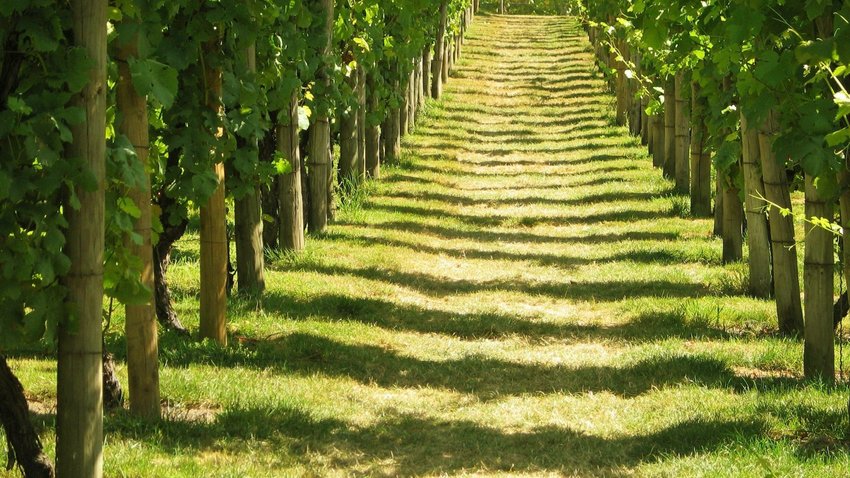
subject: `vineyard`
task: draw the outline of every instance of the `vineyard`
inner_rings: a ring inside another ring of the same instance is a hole
[[[786,1],[508,0],[251,0],[224,2],[140,0],[13,0],[0,3],[0,317],[0,435],[8,453],[2,477],[199,476],[844,476],[850,472],[850,350],[846,350],[850,238],[850,3],[825,0]]]

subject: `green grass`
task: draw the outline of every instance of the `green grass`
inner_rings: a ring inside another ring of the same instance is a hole
[[[721,265],[721,244],[711,236],[711,220],[689,218],[687,199],[674,195],[637,142],[612,122],[612,99],[592,65],[592,54],[575,21],[563,18],[479,16],[442,102],[435,102],[405,142],[405,158],[342,205],[337,222],[299,256],[270,254],[267,293],[260,307],[251,299],[233,299],[229,308],[231,345],[226,349],[161,333],[161,382],[167,418],[157,424],[143,423],[120,411],[106,416],[106,467],[108,476],[374,476],[419,475],[548,476],[839,476],[848,474],[847,386],[828,388],[801,380],[802,345],[774,334],[776,318],[773,303],[746,297],[747,269],[744,264]],[[20,353],[11,360],[33,403],[35,418],[48,449],[54,448],[55,364],[49,356]],[[181,321],[197,330],[198,291],[197,236],[188,235],[169,274]],[[107,345],[123,359],[120,313]]]

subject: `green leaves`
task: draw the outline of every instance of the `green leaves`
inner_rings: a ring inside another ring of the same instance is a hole
[[[165,64],[149,59],[140,59],[130,58],[128,62],[132,77],[133,84],[138,94],[142,96],[149,96],[155,100],[165,108],[169,108],[174,102],[178,90],[177,70]]]

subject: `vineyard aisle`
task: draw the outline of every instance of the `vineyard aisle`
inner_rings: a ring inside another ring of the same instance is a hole
[[[589,43],[577,22],[569,18],[483,15],[477,16],[443,95],[404,140],[401,164],[382,169],[383,177],[342,207],[322,238],[311,237],[303,254],[269,260],[263,309],[247,299],[231,303],[230,346],[224,350],[164,332],[161,341],[161,391],[168,405],[160,425],[144,425],[122,412],[105,417],[107,476],[172,476],[405,475],[476,474],[490,475],[665,476],[839,476],[850,467],[846,446],[840,443],[847,388],[828,389],[802,383],[801,343],[775,337],[775,310],[772,302],[746,297],[746,264],[721,265],[721,243],[711,236],[711,220],[689,218],[687,197],[677,195],[627,128],[614,126],[613,98],[593,64]],[[170,273],[178,314],[194,332],[198,328],[197,232],[180,241]],[[33,400],[43,402],[42,431],[51,454],[54,446],[49,426],[54,362],[19,358],[12,360]],[[110,350],[123,350],[123,338],[111,337]]]

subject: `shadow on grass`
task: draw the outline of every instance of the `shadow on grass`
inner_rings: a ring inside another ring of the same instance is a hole
[[[549,266],[567,269],[590,264],[602,264],[618,262],[643,263],[647,264],[694,263],[710,264],[720,266],[721,260],[719,250],[699,251],[693,254],[670,245],[670,249],[660,250],[653,244],[650,249],[629,248],[625,251],[598,257],[591,257],[539,252],[516,252],[506,251],[502,246],[495,249],[468,248],[458,247],[454,248],[440,247],[426,244],[419,240],[404,240],[345,232],[337,229],[326,237],[364,247],[379,245],[403,249],[402,254],[411,253],[426,253],[441,256],[447,256],[459,259],[471,259],[513,261],[528,261],[543,266]]]
[[[759,436],[766,428],[764,423],[754,420],[720,421],[685,421],[646,435],[605,438],[561,427],[544,426],[525,431],[505,432],[471,421],[447,421],[419,416],[396,414],[369,425],[354,425],[338,419],[315,417],[308,411],[294,407],[282,406],[272,409],[246,407],[230,409],[220,414],[213,423],[166,421],[153,425],[142,424],[128,417],[107,422],[106,434],[120,439],[144,442],[168,454],[214,449],[228,453],[244,453],[245,440],[249,440],[256,446],[273,450],[286,450],[309,466],[308,457],[318,452],[331,467],[363,470],[367,475],[388,476],[432,475],[467,472],[476,469],[492,472],[558,472],[568,475],[595,476],[627,476],[625,469],[669,455],[685,456],[712,451],[745,437]]]
[[[704,321],[687,320],[678,312],[646,313],[620,325],[581,324],[549,321],[496,312],[462,313],[434,308],[425,308],[379,299],[356,297],[338,294],[325,294],[308,298],[296,298],[276,293],[266,298],[264,304],[266,312],[273,312],[297,320],[351,321],[398,331],[438,334],[469,340],[519,337],[530,342],[544,342],[553,339],[575,342],[614,341],[625,343],[637,343],[663,340],[671,338],[694,339],[722,339],[729,336],[726,332]]]
[[[519,363],[477,355],[441,360],[424,359],[401,354],[385,346],[345,343],[323,336],[305,333],[293,333],[274,340],[261,340],[250,344],[209,351],[200,358],[199,348],[210,349],[200,344],[196,347],[178,347],[162,351],[163,359],[172,367],[184,367],[194,363],[228,367],[239,366],[274,370],[306,376],[318,374],[351,379],[363,384],[384,387],[420,388],[426,387],[476,395],[482,399],[529,394],[552,393],[580,394],[590,392],[608,392],[625,398],[638,396],[654,389],[681,384],[695,384],[708,387],[725,387],[737,378],[722,360],[696,355],[654,356],[618,366],[600,365],[583,365],[576,367],[530,363]]]
[[[355,226],[380,230],[397,231],[432,235],[446,239],[458,238],[463,239],[470,239],[483,242],[526,242],[543,244],[550,243],[563,243],[567,242],[587,244],[620,242],[625,241],[673,241],[680,238],[679,233],[669,232],[635,231],[616,233],[592,234],[577,236],[555,236],[536,234],[528,232],[519,232],[515,229],[510,231],[468,230],[413,221],[383,221],[385,222],[362,224],[348,224]],[[339,225],[347,225],[343,221]]]
[[[357,268],[338,265],[305,264],[296,269],[330,275],[348,275],[369,280],[380,281],[405,287],[433,297],[445,297],[461,294],[515,292],[561,299],[590,302],[606,302],[622,300],[628,298],[651,297],[676,298],[699,298],[711,293],[707,285],[699,283],[690,283],[676,282],[660,279],[636,280],[604,280],[600,281],[538,282],[531,283],[519,280],[494,279],[487,277],[463,279],[453,279],[415,272],[407,272],[382,269],[375,267]]]
[[[435,207],[431,208],[394,204],[381,204],[374,201],[377,197],[365,201],[366,207],[370,210],[388,213],[437,218],[448,217],[473,227],[514,227],[518,226],[531,227],[542,225],[552,226],[578,224],[592,224],[608,222],[629,222],[658,219],[665,217],[674,217],[672,210],[641,210],[629,209],[596,213],[583,216],[539,215],[506,215],[494,214],[480,215],[466,214]]]
[[[441,202],[450,205],[477,206],[522,205],[551,205],[562,206],[634,201],[649,201],[672,193],[672,187],[667,190],[656,192],[638,192],[620,191],[589,194],[579,197],[567,199],[559,199],[535,197],[478,199],[458,194],[447,194],[429,191],[414,192],[398,191],[387,192],[373,197],[377,198],[384,197],[394,199],[405,199]]]

